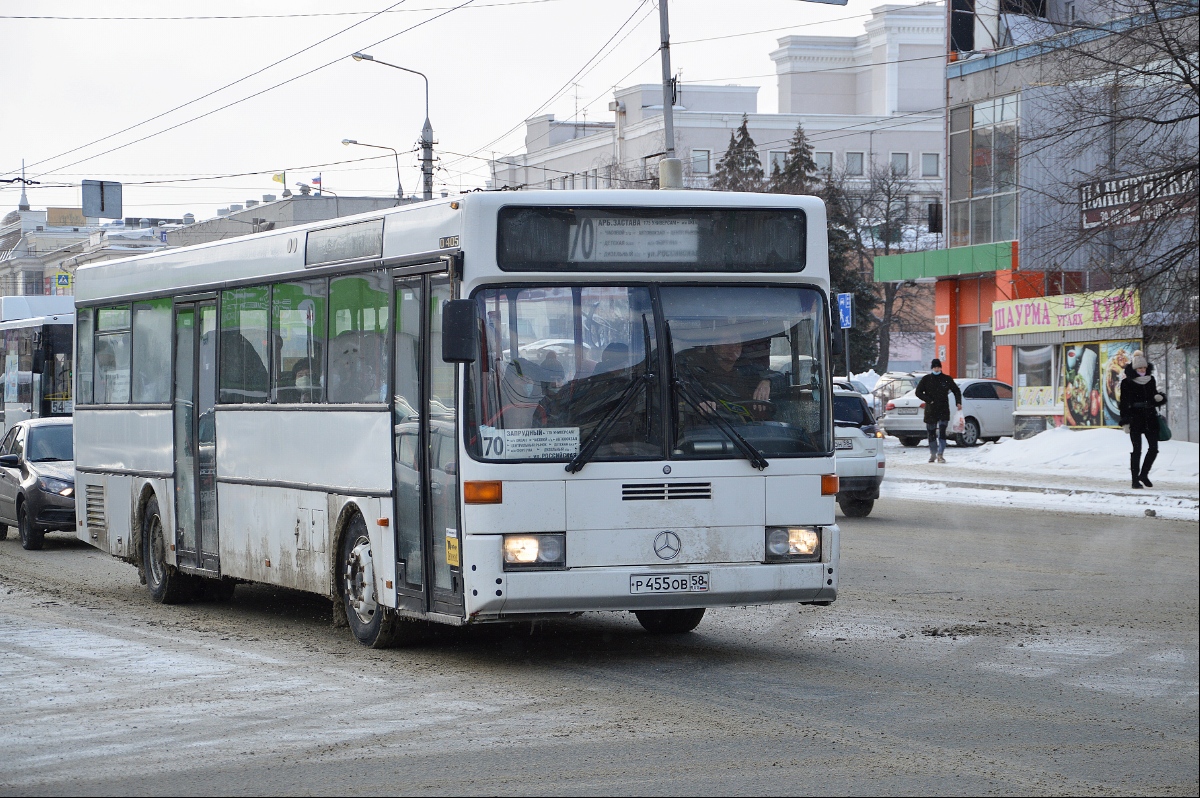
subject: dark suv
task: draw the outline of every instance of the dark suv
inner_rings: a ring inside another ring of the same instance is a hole
[[[76,525],[75,512],[75,482],[72,433],[72,420],[68,418],[27,419],[12,426],[0,443],[0,539],[6,538],[9,526],[17,526],[23,548],[31,550],[42,549],[45,532],[56,530],[74,530]]]

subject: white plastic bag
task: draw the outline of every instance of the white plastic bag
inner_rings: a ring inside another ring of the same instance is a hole
[[[962,434],[965,430],[965,420],[961,411],[955,409],[952,414],[949,431],[954,434]]]

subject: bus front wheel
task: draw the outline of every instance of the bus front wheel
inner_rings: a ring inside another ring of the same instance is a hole
[[[338,580],[340,597],[344,605],[347,619],[354,636],[363,644],[373,648],[385,648],[395,644],[400,620],[378,603],[375,591],[375,579],[371,545],[365,522],[361,515],[356,514],[349,523],[341,542],[339,558],[340,572]]]
[[[165,604],[179,604],[189,602],[197,591],[196,577],[180,572],[166,561],[166,539],[157,499],[151,498],[145,509],[142,533],[142,565],[148,589],[153,600]]]
[[[646,631],[656,634],[681,634],[691,632],[699,625],[705,613],[705,608],[693,609],[655,610],[643,610],[634,612],[637,619]]]

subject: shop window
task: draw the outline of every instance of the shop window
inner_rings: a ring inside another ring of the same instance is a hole
[[[1030,409],[1051,408],[1056,404],[1054,387],[1056,346],[1025,346],[1017,347],[1016,369],[1017,409]]]

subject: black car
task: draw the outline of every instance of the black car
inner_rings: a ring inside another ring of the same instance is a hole
[[[22,421],[12,426],[0,442],[0,539],[6,538],[9,526],[17,526],[23,548],[31,550],[41,549],[46,532],[57,530],[73,530],[75,526],[75,482],[72,431],[72,420],[68,418],[47,418]]]

